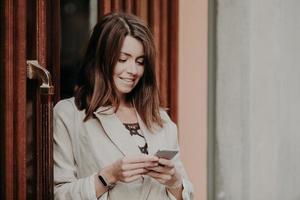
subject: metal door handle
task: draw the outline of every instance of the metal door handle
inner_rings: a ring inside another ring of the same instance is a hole
[[[38,195],[37,199],[48,200],[53,200],[53,102],[52,97],[54,93],[54,86],[52,85],[51,74],[35,60],[27,60],[27,77],[30,79],[38,79],[41,83],[38,94],[40,95],[40,98],[37,98],[41,101],[39,105],[39,112],[35,113],[40,117],[37,117],[37,122],[39,125],[36,137],[37,143],[36,141],[37,169],[37,185]]]
[[[40,89],[42,96],[43,94],[48,95],[53,95],[54,93],[54,88],[52,84],[51,74],[35,60],[28,60],[27,63],[27,77],[30,79],[38,79],[42,81],[42,85],[40,85]]]

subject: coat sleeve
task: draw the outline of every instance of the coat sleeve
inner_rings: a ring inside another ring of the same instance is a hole
[[[71,134],[74,134],[74,119],[76,112],[72,103],[65,100],[65,101],[59,103],[55,106],[53,119],[54,119],[53,127],[54,133],[54,199],[57,200],[77,199],[88,200],[97,200],[96,195],[95,188],[94,179],[96,172],[87,177],[81,178],[77,178],[77,169],[72,146],[73,147]],[[101,200],[105,200],[106,195],[102,195]]]
[[[168,139],[169,139],[171,143],[172,149],[176,149],[179,150],[179,152],[173,159],[173,161],[176,167],[176,170],[181,174],[183,183],[183,187],[182,196],[183,200],[193,200],[194,198],[194,191],[193,186],[188,177],[186,171],[180,158],[180,154],[180,150],[178,140],[178,133],[176,124],[173,122],[171,120],[165,111],[162,112],[163,119],[165,119],[167,128]],[[176,200],[176,198],[167,190],[168,197],[172,200]]]

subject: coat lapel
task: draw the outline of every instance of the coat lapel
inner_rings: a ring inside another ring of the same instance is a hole
[[[122,123],[117,117],[114,111],[113,107],[102,107],[93,113],[95,114],[95,115],[99,120],[102,125],[103,128],[107,135],[120,151],[126,156],[132,155],[136,155],[141,153],[138,147],[133,139],[128,132],[128,131]]]

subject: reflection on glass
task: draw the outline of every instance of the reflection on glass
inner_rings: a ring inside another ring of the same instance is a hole
[[[28,199],[32,200],[36,199],[37,193],[36,192],[37,177],[36,173],[37,169],[36,148],[36,137],[35,139],[36,133],[35,127],[36,123],[36,119],[35,116],[36,111],[34,101],[35,103],[35,94],[37,82],[32,80],[27,82],[27,97],[26,102],[27,100],[26,111],[26,124],[27,128],[26,133],[27,134],[26,141],[26,178],[27,184],[26,191],[27,189],[26,199]]]
[[[83,0],[62,0],[61,3],[61,63],[61,98],[67,98],[73,96],[73,89],[78,71],[79,71],[81,60],[87,44],[91,30],[91,26],[95,25],[97,18],[97,1],[93,0],[89,1]]]

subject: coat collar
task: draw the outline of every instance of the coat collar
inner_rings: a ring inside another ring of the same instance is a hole
[[[133,138],[131,138],[130,134],[126,134],[127,130],[120,120],[117,117],[114,111],[114,107],[101,107],[94,112],[95,116],[97,117],[102,125],[103,128],[107,135],[116,146],[125,156],[132,155],[136,155],[140,153],[140,151]]]
[[[126,134],[128,131],[116,115],[115,112],[115,108],[111,106],[106,107],[101,107],[96,110],[94,114],[98,119],[102,125],[103,128],[107,135],[120,151],[126,156],[132,155],[136,155],[141,153],[137,145],[133,139],[130,134]],[[137,112],[136,111],[138,122],[147,142],[149,155],[155,154],[157,150],[161,147],[161,141],[157,134],[162,130],[156,130],[155,133],[150,132]]]

